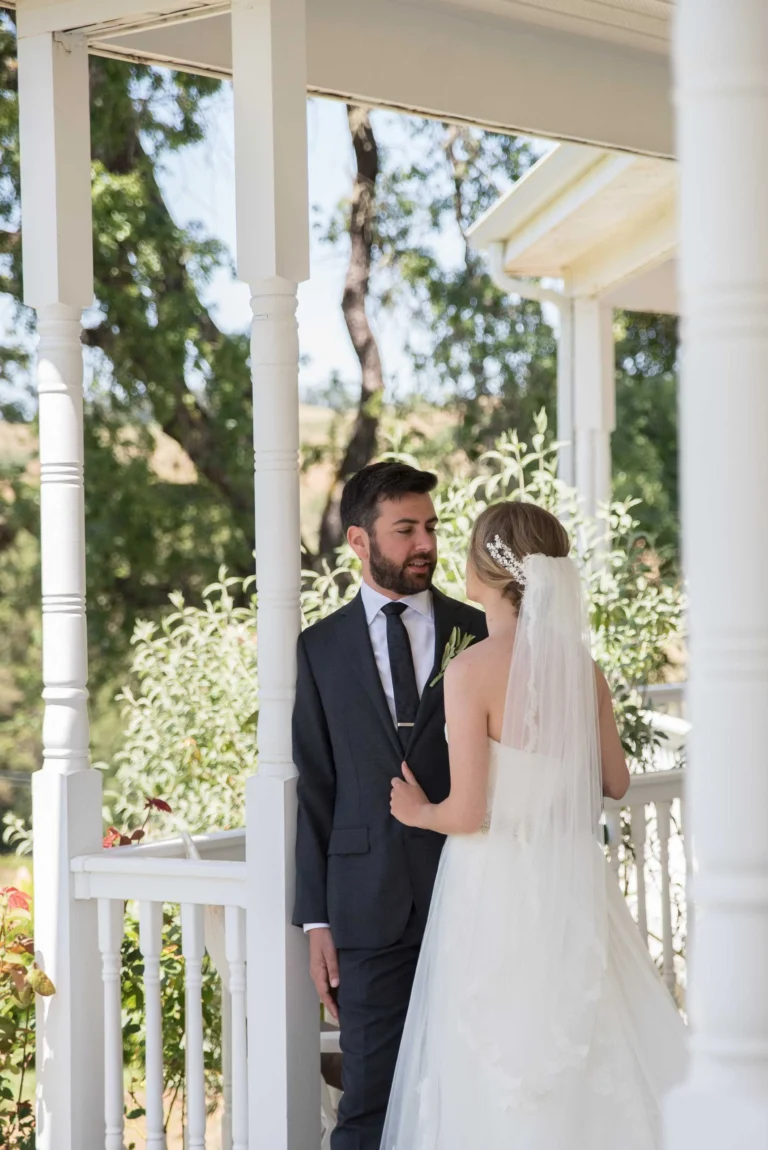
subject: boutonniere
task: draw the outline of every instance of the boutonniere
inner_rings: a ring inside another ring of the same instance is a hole
[[[474,642],[476,637],[469,633],[464,633],[458,627],[454,627],[442,655],[440,671],[428,685],[433,688],[443,677],[451,660],[466,649]]]

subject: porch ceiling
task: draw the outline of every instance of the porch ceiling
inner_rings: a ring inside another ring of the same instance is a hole
[[[677,306],[675,284],[677,165],[672,161],[564,143],[543,157],[470,231],[470,241],[478,250],[501,244],[503,273],[513,277],[541,277],[562,279],[574,294],[603,296],[616,304],[637,310],[675,311]]]
[[[441,2],[501,15],[505,19],[528,23],[656,52],[668,54],[670,46],[673,0],[437,0]]]
[[[668,52],[672,0],[307,0],[308,90],[318,94],[486,126],[664,156],[673,154],[673,139]],[[231,75],[230,21],[228,0],[17,0],[20,34],[87,28],[92,52],[226,77]]]

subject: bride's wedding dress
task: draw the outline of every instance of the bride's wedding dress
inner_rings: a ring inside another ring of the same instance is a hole
[[[579,578],[570,561],[531,556],[526,563],[528,577],[516,637],[501,744],[490,740],[489,815],[479,834],[448,838],[442,857],[398,1061],[382,1143],[385,1150],[658,1150],[660,1097],[684,1075],[686,1030],[637,930],[595,836],[601,789],[594,676],[585,647]]]

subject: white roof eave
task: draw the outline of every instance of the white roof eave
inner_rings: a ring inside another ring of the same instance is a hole
[[[674,162],[564,143],[546,155],[472,227],[468,236],[473,247],[492,252],[494,265],[507,277],[561,279],[572,294],[612,296],[630,281],[664,266],[664,273],[646,281],[650,295],[659,294],[659,310],[669,310],[674,296],[674,261],[677,245],[676,200],[676,167]]]

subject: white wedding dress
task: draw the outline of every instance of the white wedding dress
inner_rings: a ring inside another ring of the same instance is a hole
[[[533,556],[526,561],[527,579],[512,661],[502,744],[490,740],[489,816],[479,834],[449,837],[442,856],[401,1047],[382,1142],[382,1150],[658,1150],[660,1097],[683,1076],[686,1064],[685,1027],[648,954],[595,836],[601,789],[594,675],[585,645],[579,576],[570,561]]]

